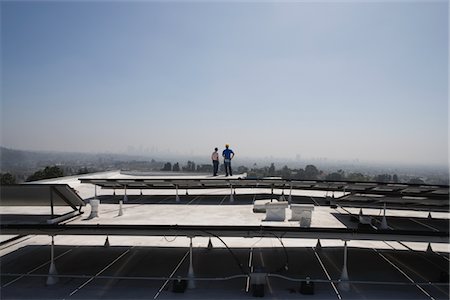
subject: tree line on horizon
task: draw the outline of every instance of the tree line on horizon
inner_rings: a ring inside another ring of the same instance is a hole
[[[286,165],[280,169],[276,169],[275,164],[271,162],[270,166],[266,166],[258,168],[255,163],[253,168],[250,169],[244,166],[238,166],[236,169],[238,173],[247,173],[247,176],[251,178],[272,177],[280,177],[284,179],[313,180],[346,181],[364,181],[387,182],[398,183],[400,182],[398,174],[381,174],[374,176],[365,175],[359,172],[352,172],[347,174],[344,170],[340,169],[334,172],[328,173],[318,169],[315,165],[309,164],[305,168],[291,169]],[[208,164],[204,165],[197,165],[192,161],[188,161],[186,165],[180,168],[179,163],[172,164],[171,162],[166,162],[161,170],[161,171],[184,172],[212,172],[212,166]],[[410,180],[409,183],[424,183],[424,181],[418,177]],[[223,164],[219,171],[223,171]]]

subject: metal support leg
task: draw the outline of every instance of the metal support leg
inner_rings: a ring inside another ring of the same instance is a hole
[[[123,203],[128,201],[127,194],[127,187],[125,184],[124,189],[124,195],[123,200],[119,200],[119,209],[118,216],[122,216],[123,214]]]
[[[189,278],[188,283],[188,287],[189,289],[193,289],[197,286],[195,286],[195,281],[192,279],[196,276],[194,275],[193,262],[193,250],[192,237],[190,237],[190,257],[188,274],[188,278]]]
[[[127,195],[127,187],[125,184],[124,191],[124,195],[123,202],[125,202],[125,204],[128,200]]]
[[[290,190],[288,198],[288,203],[291,204],[292,202],[292,183],[290,183]]]
[[[385,217],[386,211],[386,203],[384,203],[384,207],[382,221],[380,227],[380,229],[387,229],[389,228],[387,224],[386,215]]]
[[[51,214],[51,219],[55,218],[54,217],[54,207],[53,192],[53,187],[51,187],[50,190],[50,198]]]
[[[233,189],[232,185],[230,183],[230,200],[228,201],[233,202],[234,202]]]
[[[123,207],[122,209],[123,201],[121,200],[119,200],[119,209],[118,216],[122,216],[123,214]]]
[[[49,274],[47,278],[46,284],[49,285],[53,285],[57,283],[59,279],[58,278],[58,277],[53,276],[58,274],[55,266],[54,259],[54,236],[51,236],[51,261],[49,270]]]
[[[180,202],[180,199],[178,191],[178,185],[175,185],[176,189],[176,197],[175,198],[176,202]]]
[[[341,289],[343,291],[349,291],[350,289],[350,284],[348,283],[349,277],[348,278],[347,261],[347,241],[345,241],[344,244],[344,262],[342,271],[341,276],[340,278],[341,282],[339,282],[339,289]]]
[[[280,202],[285,201],[286,201],[285,198],[284,194],[284,190],[283,188],[282,193],[279,198],[279,200]]]

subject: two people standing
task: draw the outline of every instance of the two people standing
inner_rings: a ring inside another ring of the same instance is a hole
[[[225,146],[226,150],[225,148],[222,153],[222,157],[224,158],[224,163],[226,176],[232,176],[231,160],[232,160],[235,154],[234,153],[230,148],[229,150],[229,146],[227,143]],[[215,150],[212,154],[211,157],[213,164],[213,176],[217,176],[217,175],[219,164],[218,148],[215,148]]]

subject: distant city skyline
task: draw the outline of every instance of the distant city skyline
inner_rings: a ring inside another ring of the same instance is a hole
[[[323,157],[332,160],[356,160],[386,163],[448,165],[448,105],[449,3],[444,1],[431,1],[293,2],[167,2],[149,1],[79,2],[1,1],[2,82],[1,109],[1,146],[17,149],[125,153],[133,147],[139,151],[169,151],[182,155],[209,156],[215,146],[222,149],[227,142],[239,157],[304,159]]]

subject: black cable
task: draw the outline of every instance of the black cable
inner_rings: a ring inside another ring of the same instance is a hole
[[[228,246],[218,235],[206,231],[202,231],[210,235],[215,237],[221,241],[225,246],[231,254],[235,260],[240,269],[243,274],[248,275],[249,275],[249,272],[244,270],[242,263],[239,260],[235,254]]]
[[[289,260],[288,252],[287,251],[282,240],[282,236],[280,237],[271,232],[269,233],[271,234],[277,238],[280,242],[283,248],[285,254],[285,258],[286,262],[285,262],[284,266],[282,266],[276,270],[276,272],[280,272],[284,270],[288,270]]]

